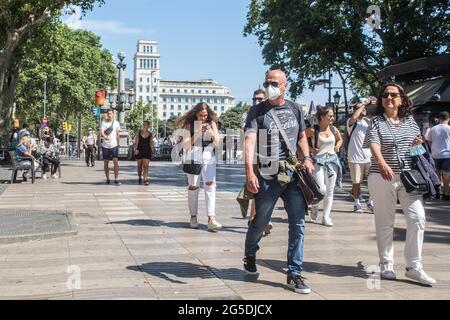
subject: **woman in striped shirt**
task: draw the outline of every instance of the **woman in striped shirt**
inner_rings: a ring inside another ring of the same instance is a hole
[[[377,242],[380,260],[381,278],[392,280],[397,279],[394,270],[393,235],[396,206],[398,200],[403,210],[407,225],[407,230],[405,248],[406,271],[405,276],[426,285],[431,285],[437,282],[424,272],[421,262],[421,255],[425,225],[425,213],[422,201],[422,195],[415,193],[407,193],[400,180],[401,166],[399,162],[403,161],[403,170],[411,170],[412,158],[410,153],[412,146],[422,143],[421,134],[419,127],[411,115],[412,103],[405,93],[402,87],[396,84],[390,83],[382,87],[377,100],[376,116],[372,120],[366,135],[363,148],[370,148],[372,155],[372,161],[368,181],[369,191],[373,197]]]

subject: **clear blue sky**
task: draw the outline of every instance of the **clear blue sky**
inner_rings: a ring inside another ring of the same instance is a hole
[[[208,0],[130,0],[126,1],[114,0],[106,0],[106,4],[89,13],[80,21],[75,16],[62,18],[69,24],[92,31],[101,37],[103,45],[115,55],[120,51],[125,51],[127,55],[127,65],[126,76],[133,80],[133,59],[138,39],[148,39],[158,41],[161,58],[161,77],[166,80],[186,80],[213,79],[229,88],[236,101],[250,101],[252,92],[260,86],[264,79],[264,75],[268,67],[264,65],[260,48],[255,37],[244,37],[243,32],[250,0],[230,0],[226,1]],[[308,90],[296,101],[309,105],[312,99],[317,104],[324,104],[328,98],[328,92],[321,87],[312,92]],[[335,85],[341,86],[336,81]]]

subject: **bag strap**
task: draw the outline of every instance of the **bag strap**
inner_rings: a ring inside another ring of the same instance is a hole
[[[400,169],[403,173],[404,169],[404,163],[401,159],[398,149],[397,141],[394,134],[393,133],[390,122],[389,121],[384,114],[383,116],[386,122],[388,128],[393,138],[395,150],[396,150],[397,158],[399,163]]]
[[[281,133],[282,137],[286,144],[289,150],[291,156],[296,155],[296,151],[288,138],[287,134],[282,125],[278,116],[272,107],[269,112],[272,116],[277,126],[280,133]]]

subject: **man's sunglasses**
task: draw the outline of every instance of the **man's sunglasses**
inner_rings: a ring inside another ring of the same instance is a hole
[[[278,88],[278,87],[283,84],[281,84],[277,82],[271,81],[266,81],[263,83],[263,87],[265,88],[269,88],[267,87],[272,86]]]
[[[387,92],[385,93],[383,93],[382,98],[386,98],[385,99],[389,98],[390,95],[393,98],[397,98],[401,95],[399,93]]]
[[[258,102],[261,102],[265,100],[262,98],[254,98],[251,100],[255,103],[256,102],[260,103]]]

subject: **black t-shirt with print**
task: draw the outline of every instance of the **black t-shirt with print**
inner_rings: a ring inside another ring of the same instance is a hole
[[[280,133],[274,120],[269,112],[271,108],[273,108],[285,130],[291,144],[296,148],[298,141],[298,134],[305,130],[305,125],[303,113],[300,106],[293,102],[286,100],[284,104],[280,106],[273,106],[267,102],[263,102],[250,108],[246,121],[245,128],[245,133],[257,133],[258,129],[266,130],[267,134],[263,131],[257,134],[258,156],[260,163],[265,164],[275,160],[283,160],[289,158],[289,150]],[[258,128],[258,117],[263,117],[262,126]],[[292,108],[298,108],[299,121],[298,119]]]

